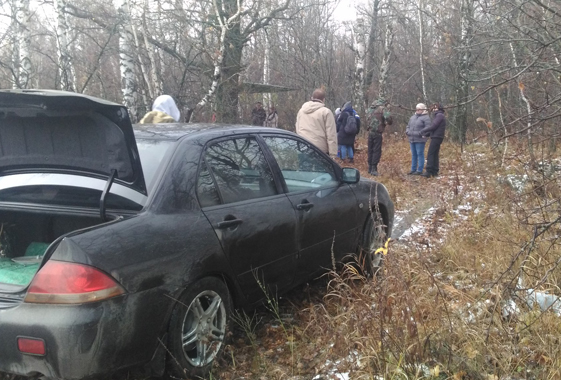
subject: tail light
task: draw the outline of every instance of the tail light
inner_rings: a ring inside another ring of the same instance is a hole
[[[78,304],[98,301],[124,294],[124,289],[111,277],[105,273],[93,267],[81,264],[53,260],[49,260],[37,273],[31,283],[24,302],[33,303],[64,304]]]
[[[38,338],[18,337],[17,340],[18,348],[20,352],[33,355],[44,356],[46,353],[46,349],[44,340]]]

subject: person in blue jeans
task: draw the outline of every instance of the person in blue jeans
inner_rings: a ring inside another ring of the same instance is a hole
[[[350,101],[345,103],[341,110],[341,112],[336,121],[336,127],[338,142],[338,156],[344,163],[348,156],[349,163],[354,163],[354,146],[356,134],[358,133],[360,126],[360,119],[354,110]],[[349,125],[347,118],[351,118],[355,121],[352,126]]]
[[[410,143],[412,158],[411,170],[407,175],[422,175],[424,164],[424,151],[427,138],[425,137],[421,137],[421,131],[431,125],[431,123],[426,104],[420,103],[416,105],[416,112],[409,120],[406,130],[406,134]]]

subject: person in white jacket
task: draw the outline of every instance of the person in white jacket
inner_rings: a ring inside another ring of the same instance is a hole
[[[303,104],[297,115],[296,124],[296,133],[311,142],[324,152],[328,154],[333,158],[337,157],[337,138],[335,118],[331,110],[324,105],[325,95],[325,91],[321,89],[317,89],[313,92],[311,100]]]

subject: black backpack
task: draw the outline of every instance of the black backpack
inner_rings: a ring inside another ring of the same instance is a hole
[[[346,123],[344,127],[344,132],[349,135],[356,135],[358,131],[357,122],[356,123],[356,118],[352,114],[347,117],[347,119]]]

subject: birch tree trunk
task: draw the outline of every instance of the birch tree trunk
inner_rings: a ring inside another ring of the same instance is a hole
[[[365,83],[364,70],[366,57],[365,32],[365,24],[363,18],[358,18],[353,32],[355,60],[355,67],[353,89],[353,97],[352,101],[356,108],[355,108],[360,114],[368,107],[365,100],[364,87]]]
[[[66,8],[67,0],[54,0],[55,7],[57,16],[56,31],[57,32],[56,39],[58,51],[58,58],[60,81],[60,88],[63,90],[76,92],[76,80],[75,71],[72,62],[72,56],[70,52],[68,41],[68,28]]]
[[[20,68],[19,59],[19,29],[17,20],[16,15],[17,4],[17,0],[11,0],[11,3],[10,3],[12,11],[11,20],[12,42],[12,46],[11,62],[12,64],[11,77],[12,89],[19,89],[19,66]]]
[[[270,58],[271,50],[270,39],[268,34],[266,30],[264,30],[265,44],[264,48],[263,79],[263,84],[270,84]],[[272,98],[271,93],[263,93],[263,104],[267,107],[271,107]]]
[[[30,0],[16,0],[15,5],[16,5],[15,12],[17,24],[18,28],[17,27],[16,39],[19,45],[18,54],[19,52],[18,61],[18,75],[17,88],[29,88],[31,84],[30,81],[32,74],[32,66],[30,54],[31,38],[30,22],[31,16],[29,5],[30,5]]]
[[[380,0],[372,0],[371,14],[370,25],[370,29],[368,37],[367,48],[365,60],[365,65],[364,69],[365,73],[365,80],[363,86],[364,89],[367,89],[372,83],[373,79],[374,69],[376,58],[376,50],[375,46],[376,41],[376,37],[378,33],[378,18],[379,12]],[[369,99],[365,99],[366,107]]]
[[[120,68],[122,84],[123,101],[124,105],[128,108],[131,115],[131,119],[136,122],[139,118],[139,114],[137,104],[137,83],[135,71],[134,48],[134,37],[130,25],[130,15],[126,0],[119,0],[117,11],[120,23],[119,34],[119,48]]]
[[[527,117],[528,118],[527,123],[527,129],[528,149],[530,154],[530,158],[532,165],[534,162],[534,158],[532,140],[532,112],[529,100],[528,100],[524,92],[525,87],[521,80],[519,80],[518,85],[519,90],[521,99],[525,103],[526,107]],[[513,64],[515,68],[518,68],[519,66],[514,47],[512,42],[510,42],[509,45],[511,52],[513,60]]]
[[[417,11],[419,26],[419,43],[420,53],[419,57],[422,89],[424,102],[427,103],[428,98],[426,89],[426,85],[424,65],[424,31],[422,13],[423,5],[423,1],[419,0],[418,3],[418,13]]]
[[[456,113],[456,122],[458,138],[463,147],[466,140],[467,124],[467,104],[469,93],[469,73],[471,66],[471,55],[470,44],[473,34],[473,25],[474,9],[473,0],[461,0],[460,17],[461,15],[461,36],[459,50],[460,55],[458,69],[458,78],[457,101],[460,104]]]
[[[389,19],[386,26],[384,42],[384,53],[382,61],[380,66],[379,81],[379,97],[387,99],[387,82],[389,71],[392,52],[392,47],[394,36],[394,31],[391,23]]]
[[[144,10],[143,15],[142,22],[144,41],[145,46],[148,51],[150,62],[150,68],[151,76],[153,93],[151,96],[154,98],[158,96],[163,94],[163,82],[159,72],[158,67],[160,67],[159,63],[156,58],[159,57],[153,45],[149,43],[147,38],[148,32],[148,28],[146,20],[146,14],[149,10],[149,6],[148,0],[146,0],[144,4]]]

